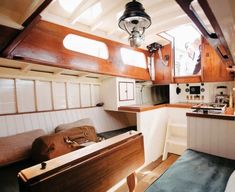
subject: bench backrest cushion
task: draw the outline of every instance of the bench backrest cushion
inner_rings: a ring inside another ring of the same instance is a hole
[[[90,118],[83,118],[85,119],[81,119],[71,123],[62,124],[57,126],[55,129],[55,131],[56,133],[64,130],[78,127],[87,126],[93,126],[94,128],[94,124]]]

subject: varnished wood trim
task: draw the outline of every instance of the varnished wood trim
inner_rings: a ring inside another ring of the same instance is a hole
[[[39,111],[26,112],[10,113],[0,114],[0,116],[16,115],[30,114],[39,113],[46,113],[51,112],[62,111],[71,110],[82,109],[95,108],[98,106],[92,106],[88,107],[84,107],[74,108],[58,109],[49,110]]]
[[[8,27],[9,26],[5,26],[0,24],[0,54],[5,47],[6,49],[6,47],[10,41],[16,37],[20,32],[20,30]]]
[[[24,21],[23,25],[25,28],[20,32],[18,34],[15,39],[10,39],[9,43],[8,43],[2,53],[3,56],[6,57],[11,58],[12,56],[11,54],[12,52],[23,40],[30,32],[34,26],[38,23],[41,18],[40,13],[53,1],[51,0],[45,0],[33,13],[30,17],[25,20],[27,21]]]
[[[35,26],[37,22],[38,23],[41,18],[41,16],[39,15],[26,27],[25,27],[23,31],[19,33],[19,35],[9,43],[7,47],[3,50],[2,55],[3,57],[12,58],[12,55],[11,54],[14,50],[24,39],[30,32],[34,26]]]
[[[50,160],[46,162],[46,169],[42,170],[40,164],[21,171],[19,176],[21,188],[25,189],[24,192],[29,191],[42,192],[40,191],[48,192],[52,191],[56,192],[63,191],[69,191],[73,192],[82,191],[106,191],[115,184],[132,173],[144,163],[144,153],[143,136],[138,132],[133,131],[112,138],[99,143],[94,144],[76,151],[67,154]],[[71,178],[64,182],[60,182],[66,178]]]
[[[17,60],[28,61],[32,63],[36,63],[44,65],[51,66],[68,69],[90,72],[108,75],[113,76],[125,77],[144,80],[151,80],[147,69],[142,68],[124,64],[121,58],[120,48],[125,47],[131,49],[128,45],[126,45],[103,38],[89,34],[79,31],[55,24],[45,21],[41,21],[37,23],[28,36],[16,47],[12,53],[12,57]],[[73,51],[66,49],[63,44],[63,41],[66,35],[71,34],[77,35],[105,43],[107,45],[109,52],[109,59],[104,59]],[[139,49],[133,49],[143,53],[147,57],[149,53],[145,50]],[[46,44],[41,42],[49,42]]]
[[[228,45],[225,39],[221,29],[209,5],[207,1],[208,0],[198,0],[198,2],[203,10],[213,28],[215,32],[210,34],[205,28],[205,27],[198,17],[197,17],[192,9],[190,9],[190,5],[193,0],[186,0],[188,1],[182,0],[176,0],[176,1],[181,7],[185,12],[192,20],[196,25],[203,35],[214,48],[217,53],[223,61],[228,61],[228,60],[232,63],[234,63],[232,57],[232,55],[228,47]],[[222,54],[218,48],[219,46],[220,48],[221,44],[224,46],[224,50],[225,48],[227,54],[226,55]]]
[[[194,75],[192,76],[186,76],[178,77],[174,76],[173,79],[174,77],[174,83],[195,83],[202,82],[202,78],[201,75]]]
[[[135,172],[133,173],[127,177],[127,183],[129,190],[129,192],[135,192],[135,189],[137,185],[137,177]]]
[[[136,105],[126,106],[122,106],[118,107],[119,112],[120,111],[133,112],[142,112],[156,109],[165,107],[168,105],[164,104],[159,104],[161,105]]]
[[[174,104],[167,104],[151,105],[136,105],[126,106],[122,106],[118,107],[118,111],[135,112],[143,112],[151,110],[153,110],[165,107],[176,108],[191,108],[192,106],[192,104],[188,103],[178,103]]]
[[[167,107],[176,108],[190,108],[194,105],[190,103],[176,103],[174,104],[166,104]]]

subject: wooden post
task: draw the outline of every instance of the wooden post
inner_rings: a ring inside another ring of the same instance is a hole
[[[136,174],[134,171],[132,174],[127,177],[127,183],[129,190],[129,192],[135,192],[135,190],[137,183],[137,179]]]

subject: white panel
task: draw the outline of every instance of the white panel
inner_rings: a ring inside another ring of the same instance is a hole
[[[14,80],[10,79],[0,79],[0,112],[1,114],[12,113],[16,113],[16,106],[15,89]]]
[[[31,113],[33,114],[29,114],[28,113],[27,118],[30,119],[31,124],[32,126],[31,125],[31,130],[35,129],[39,129],[42,128],[39,123],[38,113]]]
[[[56,113],[57,112],[51,112],[49,113],[52,125],[53,128],[55,128],[58,124]]]
[[[51,86],[51,82],[41,81],[36,81],[36,89],[37,103],[38,111],[51,110],[52,110],[52,95]]]
[[[67,94],[68,104],[68,108],[76,108],[80,107],[80,95],[79,84],[71,83],[67,83]]]
[[[235,133],[235,121],[227,120],[214,119],[210,118],[206,118],[188,117],[188,148],[211,154],[228,158],[235,159],[235,153],[234,149],[235,141],[234,137]]]
[[[69,122],[72,122],[77,120],[73,118],[73,114],[71,110],[67,110],[66,113],[68,117],[69,118],[67,118]]]
[[[60,123],[61,124],[65,123],[64,118],[62,112],[63,111],[56,111],[57,125],[56,125],[57,127]]]
[[[106,112],[103,107],[97,107],[93,108],[77,109],[46,112],[34,113],[30,113],[19,115],[8,115],[0,117],[0,137],[3,136],[13,135],[18,133],[36,129],[44,129],[48,133],[54,132],[55,127],[60,124],[73,122],[83,118],[90,118],[94,123],[97,133],[109,131],[118,129],[130,126],[125,113],[117,112]]]
[[[17,126],[15,120],[15,116],[14,115],[12,116],[6,116],[6,124],[8,131],[9,134],[12,135],[17,134],[18,133],[17,128]]]
[[[65,109],[66,107],[66,94],[65,83],[54,82],[52,83],[53,93],[54,109]]]
[[[167,112],[166,108],[161,108],[153,110],[137,113],[137,127],[138,131],[141,131],[144,137],[145,155],[145,165],[147,165],[161,156],[163,152],[164,144],[166,132],[167,118]]]
[[[49,133],[54,132],[54,127],[52,123],[51,117],[49,112],[47,113],[42,113],[44,117],[46,123],[46,127],[43,129],[47,130],[45,131]]]
[[[8,133],[8,129],[7,128],[5,116],[0,116],[0,137],[3,137],[9,135]]]
[[[97,106],[95,105],[101,102],[100,93],[100,85],[92,85],[92,106]]]
[[[81,100],[81,107],[87,107],[91,106],[91,92],[90,85],[88,84],[80,84],[80,88]]]
[[[24,128],[24,130],[27,131],[33,130],[32,119],[31,121],[30,114],[26,114],[21,116],[23,116]]]
[[[127,85],[127,99],[129,100],[133,100],[134,98],[134,83],[130,82],[128,82]]]
[[[21,112],[29,112],[36,111],[35,104],[35,98],[34,85],[34,81],[30,80],[16,80],[17,99],[18,107],[18,111]]]
[[[127,100],[127,82],[119,82],[119,99],[120,101],[124,101]]]
[[[15,115],[15,119],[14,117],[16,125],[15,129],[17,130],[17,133],[21,133],[24,132],[24,124],[22,115]]]

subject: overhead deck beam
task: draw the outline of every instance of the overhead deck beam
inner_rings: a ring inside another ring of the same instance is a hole
[[[75,24],[77,20],[78,17],[81,16],[82,13],[92,6],[100,1],[101,0],[92,0],[86,1],[88,0],[83,0],[74,11],[69,20],[71,24]]]
[[[13,57],[10,54],[23,39],[28,35],[32,28],[41,18],[39,14],[53,1],[51,0],[45,0],[33,13],[29,18],[24,21],[23,26],[25,27],[14,39],[10,40],[10,41],[3,51],[2,51],[1,55],[8,58]]]
[[[126,1],[127,3],[127,0],[123,0],[121,1],[113,7],[109,9],[105,10],[103,10],[103,11],[98,17],[94,18],[93,22],[91,24],[91,28],[93,28],[98,25],[100,24],[98,23],[105,22],[108,18],[109,20],[111,15],[112,17],[114,13],[117,13],[123,10],[124,12],[124,8]]]

